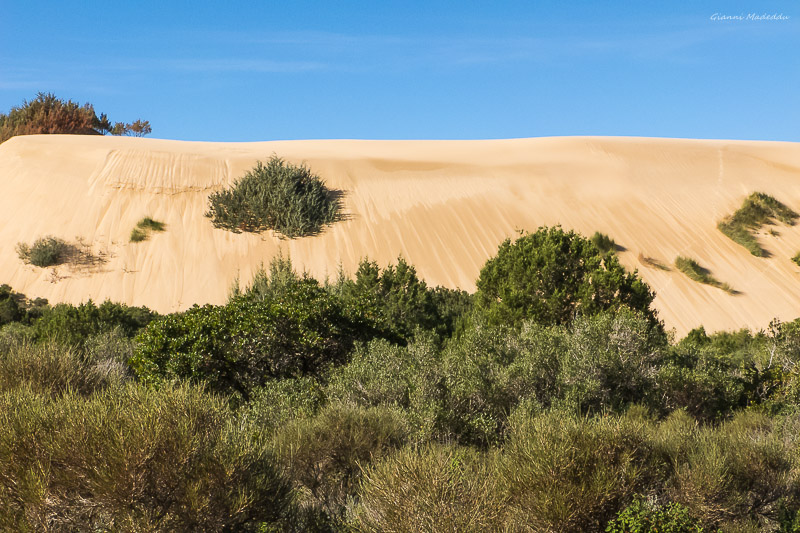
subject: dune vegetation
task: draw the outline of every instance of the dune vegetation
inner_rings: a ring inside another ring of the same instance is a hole
[[[144,217],[138,222],[131,232],[130,237],[130,242],[141,242],[147,240],[153,232],[164,232],[167,226],[162,222],[155,220],[150,217]]]
[[[758,192],[754,192],[747,197],[739,209],[718,223],[718,229],[735,242],[743,246],[753,255],[759,257],[765,257],[767,253],[758,242],[754,234],[764,225],[773,223],[776,219],[784,224],[793,225],[799,215],[791,209],[771,196]]]
[[[288,238],[295,238],[318,234],[324,227],[342,219],[342,205],[340,194],[327,188],[322,179],[304,165],[292,165],[273,155],[266,164],[259,161],[256,166],[235,182],[231,188],[216,192],[209,196],[209,206],[206,216],[212,219],[213,226],[238,233],[243,231],[257,233],[267,230],[273,230]]]
[[[100,135],[108,133],[115,135],[143,136],[151,133],[152,129],[149,121],[138,119],[132,123],[117,122],[112,124],[104,113],[97,115],[92,105],[88,103],[82,105],[74,101],[57,98],[54,94],[40,92],[33,100],[24,101],[22,105],[13,107],[8,114],[0,113],[0,143],[18,135],[45,134],[67,134]]]
[[[476,294],[427,285],[403,258],[384,268],[365,259],[351,278],[344,273],[324,284],[293,270],[290,259],[279,257],[247,284],[234,286],[228,302],[160,316],[144,308],[111,303],[51,306],[0,286],[0,529],[11,531],[59,530],[214,531],[574,531],[795,531],[800,525],[800,321],[771,324],[768,330],[708,334],[700,327],[679,340],[666,331],[652,308],[654,293],[636,274],[623,271],[613,254],[605,256],[589,239],[554,226],[504,242],[480,272]]]
[[[731,294],[735,294],[735,290],[728,284],[720,281],[713,276],[709,270],[703,267],[693,259],[682,256],[678,256],[675,261],[675,267],[696,282],[706,284],[723,290]]]

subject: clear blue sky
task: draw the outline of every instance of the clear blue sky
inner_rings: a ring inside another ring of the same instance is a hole
[[[628,1],[394,1],[300,0],[236,2],[109,0],[92,2],[0,0],[0,111],[4,112],[41,91],[92,104],[117,122],[150,119],[154,137],[190,140],[235,141],[329,138],[402,139],[465,139],[576,135],[620,135],[800,141],[800,4],[796,0],[779,2],[699,1],[632,2]],[[749,14],[783,14],[788,20],[711,20],[714,14],[745,17]]]

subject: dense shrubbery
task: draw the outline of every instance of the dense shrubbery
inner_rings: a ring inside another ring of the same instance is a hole
[[[274,155],[266,165],[259,161],[255,167],[235,182],[231,188],[214,193],[209,198],[209,208],[205,216],[212,219],[213,226],[236,232],[260,232],[271,229],[289,238],[294,238],[317,234],[326,226],[342,219],[342,203],[335,191],[329,190],[319,176],[312,173],[308,167],[289,164]]]
[[[488,263],[476,307],[467,293],[428,287],[405,260],[383,269],[365,259],[352,280],[343,275],[324,285],[293,270],[290,260],[279,258],[244,287],[235,286],[228,303],[158,317],[146,309],[108,303],[47,306],[0,286],[0,500],[0,530],[292,531],[610,531],[798,531],[800,516],[800,322],[772,323],[767,331],[707,334],[701,327],[674,343],[649,308],[653,293],[634,275],[623,272],[612,252],[603,257],[590,241],[555,228],[503,244],[500,255]],[[488,286],[513,297],[487,298]]]
[[[205,382],[215,391],[239,395],[246,401],[254,389],[271,379],[318,375],[331,365],[343,363],[359,335],[358,320],[348,315],[338,301],[312,280],[303,280],[286,288],[281,295],[257,300],[246,297],[238,297],[226,305],[195,307],[185,312],[166,316],[152,323],[137,339],[137,350],[130,363],[139,377],[147,383],[178,378]]]
[[[15,135],[44,134],[100,134],[111,133],[115,135],[132,135],[141,136],[151,133],[150,122],[140,120],[127,124],[119,122],[112,126],[105,114],[97,116],[92,104],[81,105],[71,100],[64,101],[49,93],[39,92],[34,100],[24,102],[21,106],[14,106],[8,114],[0,114],[0,144]]]
[[[578,315],[590,315],[605,310],[624,306],[647,313],[655,320],[655,313],[650,307],[655,294],[633,273],[627,273],[613,253],[605,255],[588,239],[573,232],[565,232],[559,227],[539,229],[536,233],[522,235],[517,241],[506,240],[501,245],[496,256],[488,261],[481,271],[477,284],[476,303],[491,323],[518,326],[526,319],[543,324],[566,324]]]
[[[238,427],[224,402],[187,386],[150,389],[140,386],[126,385],[90,395],[87,399],[68,393],[53,401],[22,388],[0,394],[0,529],[7,531],[120,531],[258,531],[261,526],[277,523],[290,512],[291,492],[266,444],[245,428]]]

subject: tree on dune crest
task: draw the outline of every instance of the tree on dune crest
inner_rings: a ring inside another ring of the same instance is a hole
[[[104,112],[98,117],[92,105],[88,103],[82,105],[71,100],[63,100],[50,93],[39,92],[33,100],[23,102],[22,106],[13,106],[7,115],[0,113],[0,143],[18,135],[45,134],[78,134],[101,135],[108,133],[141,136],[151,133],[149,121],[138,120],[129,124],[117,123],[113,126]]]

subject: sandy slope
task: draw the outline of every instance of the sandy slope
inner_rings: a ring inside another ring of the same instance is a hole
[[[55,135],[18,137],[0,145],[0,281],[30,296],[44,296],[52,302],[111,299],[168,312],[207,302],[223,302],[236,275],[247,281],[253,269],[282,250],[299,266],[322,278],[335,275],[340,264],[351,273],[365,255],[384,266],[403,254],[429,283],[472,290],[480,268],[503,240],[519,230],[560,223],[588,235],[599,229],[626,248],[620,258],[627,268],[636,268],[657,293],[656,304],[664,321],[680,334],[702,323],[710,330],[765,327],[773,316],[786,320],[800,316],[800,269],[789,260],[800,248],[800,226],[778,228],[779,236],[763,235],[760,240],[773,255],[767,259],[756,258],[718,232],[715,222],[738,207],[747,193],[764,190],[800,212],[800,143],[608,138],[548,138],[490,141],[297,141],[250,143],[201,143],[147,139]],[[274,153],[294,162],[305,161],[333,187],[347,191],[345,202],[350,218],[316,237],[284,242],[271,235],[234,234],[214,228],[204,215],[207,194],[230,183],[259,160]],[[107,261],[79,268],[39,269],[21,264],[14,245],[47,234],[82,240]],[[670,265],[678,253],[693,257],[742,294],[734,296],[689,280],[677,271],[665,272],[639,263],[640,252]],[[165,222],[169,230],[137,245],[127,242],[132,228],[146,214]]]

